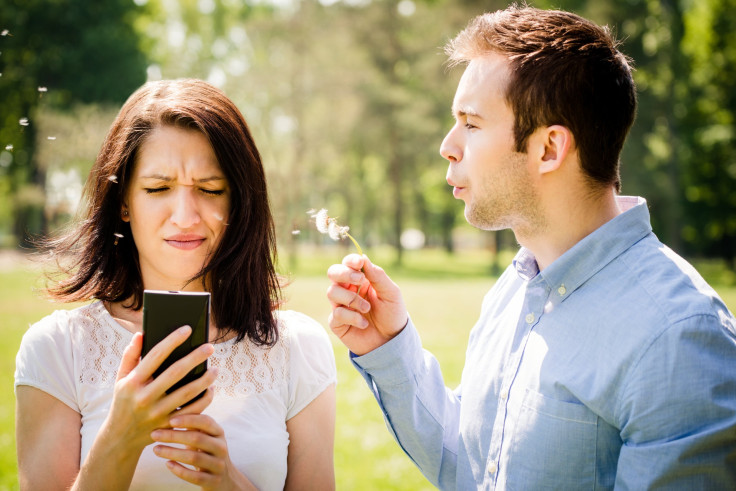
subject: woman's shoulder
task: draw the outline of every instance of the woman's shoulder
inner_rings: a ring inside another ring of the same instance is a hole
[[[315,342],[325,342],[329,344],[329,339],[324,327],[313,318],[301,312],[290,310],[280,310],[275,312],[275,316],[278,322],[279,333],[280,337],[294,341]]]
[[[98,301],[90,304],[80,306],[70,309],[58,309],[49,314],[30,326],[25,336],[70,335],[74,329],[83,328],[86,323],[79,320],[98,318],[101,314],[100,309],[104,310],[104,306]]]

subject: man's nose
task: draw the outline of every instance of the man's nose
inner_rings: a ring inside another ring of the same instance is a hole
[[[462,150],[460,146],[456,141],[456,133],[457,125],[455,125],[448,133],[445,137],[440,147],[440,152],[441,156],[451,162],[459,162],[462,158]]]

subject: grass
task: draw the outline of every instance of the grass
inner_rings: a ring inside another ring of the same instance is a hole
[[[447,385],[454,387],[459,383],[469,330],[476,320],[482,298],[496,278],[489,274],[492,258],[484,251],[449,256],[440,251],[423,251],[419,253],[407,253],[402,268],[390,266],[394,258],[389,250],[368,251],[378,264],[382,264],[401,287],[413,320],[420,330],[425,347],[436,355],[442,367]],[[335,457],[337,488],[341,490],[416,490],[433,489],[388,434],[378,407],[362,379],[349,363],[347,349],[330,333],[337,361],[338,377]],[[0,490],[18,490],[15,450],[13,378],[16,353],[22,336],[28,326],[55,309],[68,307],[50,304],[33,293],[39,275],[22,262],[0,268],[0,328],[5,340],[0,346]],[[325,325],[331,308],[325,298],[325,292],[329,284],[324,273],[329,265],[340,260],[349,249],[326,248],[309,252],[293,262],[287,257],[282,257],[281,270],[291,269],[291,284],[286,290],[287,308],[304,312]],[[716,262],[703,263],[702,271],[713,284],[731,310],[736,309],[736,282]],[[508,264],[509,256],[503,255],[499,263]]]

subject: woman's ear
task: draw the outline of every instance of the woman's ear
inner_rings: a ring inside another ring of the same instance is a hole
[[[121,210],[121,217],[122,221],[127,222],[131,221],[130,220],[128,209],[127,205],[123,204]]]
[[[567,157],[573,145],[573,136],[571,132],[567,127],[560,125],[553,125],[548,127],[541,129],[540,142],[541,152],[542,156],[539,165],[539,172],[542,174],[554,171],[560,168],[562,164]]]

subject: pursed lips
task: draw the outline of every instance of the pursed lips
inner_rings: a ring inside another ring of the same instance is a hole
[[[187,250],[197,249],[205,240],[205,237],[195,234],[177,234],[172,236],[167,237],[164,239],[167,244],[178,249]]]

